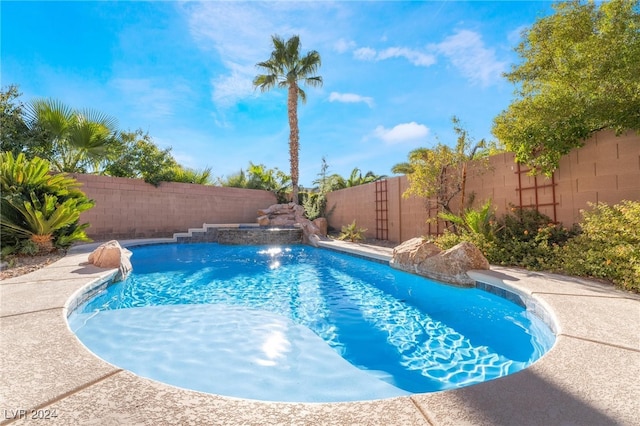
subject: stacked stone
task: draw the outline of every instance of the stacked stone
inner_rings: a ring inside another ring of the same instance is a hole
[[[260,226],[292,226],[304,219],[304,207],[290,203],[286,204],[275,204],[266,209],[258,210],[258,218],[257,220]]]
[[[275,204],[265,209],[258,210],[258,216],[257,221],[260,226],[287,227],[300,227],[303,231],[303,241],[316,246],[319,240],[326,238],[327,232],[327,222],[325,218],[319,218],[313,221],[313,222],[304,217],[304,207],[292,203],[286,204]]]

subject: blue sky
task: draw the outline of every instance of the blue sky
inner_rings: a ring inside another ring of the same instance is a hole
[[[300,147],[300,183],[309,187],[320,171],[321,157],[326,156],[331,172],[348,176],[353,168],[389,175],[392,165],[406,160],[411,149],[455,142],[450,119],[456,114],[474,139],[491,138],[492,119],[510,104],[514,87],[500,75],[519,59],[514,51],[523,29],[552,12],[551,3],[510,1],[466,2],[459,1],[335,2],[11,2],[1,1],[1,85],[18,84],[25,102],[35,98],[55,98],[75,108],[91,108],[117,117],[121,130],[146,130],[160,147],[173,147],[173,154],[181,164],[194,168],[211,167],[215,176],[227,176],[247,166],[250,161],[289,172],[286,91],[275,89],[265,94],[253,89],[252,80],[259,72],[255,63],[268,59],[272,50],[271,35],[300,36],[303,53],[317,49],[323,61],[318,73],[324,80],[323,88],[306,88],[308,103],[299,105]]]

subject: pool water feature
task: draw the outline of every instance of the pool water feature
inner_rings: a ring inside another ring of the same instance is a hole
[[[385,265],[326,250],[297,245],[277,247],[204,244],[132,247],[134,271],[126,281],[114,284],[69,314],[69,325],[87,347],[103,359],[142,376],[185,388],[230,396],[273,401],[324,402],[366,400],[457,388],[507,375],[529,366],[554,344],[554,335],[539,318],[512,302],[482,290],[453,287],[396,270]]]

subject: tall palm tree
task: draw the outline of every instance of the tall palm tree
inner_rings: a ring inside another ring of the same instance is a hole
[[[254,77],[253,84],[264,92],[269,90],[276,86],[288,89],[288,118],[290,131],[289,142],[289,149],[292,187],[292,201],[298,205],[299,162],[298,158],[299,148],[299,133],[297,113],[298,97],[305,103],[307,95],[297,82],[301,81],[306,85],[317,87],[322,85],[322,77],[315,75],[322,62],[319,53],[314,50],[308,52],[301,58],[300,53],[300,41],[297,35],[286,41],[274,34],[272,40],[274,47],[269,60],[256,64],[264,73]]]

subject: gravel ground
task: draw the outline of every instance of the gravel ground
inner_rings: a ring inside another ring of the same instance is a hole
[[[48,265],[62,258],[66,253],[63,251],[58,251],[47,254],[35,256],[12,256],[3,261],[0,273],[0,280],[11,278],[29,273]]]

